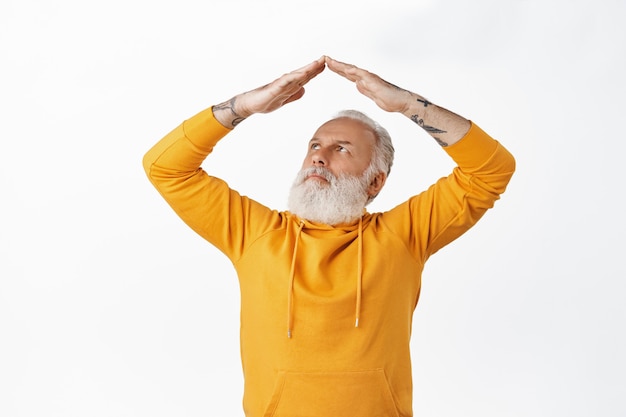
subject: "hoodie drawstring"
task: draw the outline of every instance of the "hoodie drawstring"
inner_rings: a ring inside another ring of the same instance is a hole
[[[289,275],[289,287],[287,300],[288,316],[288,324],[287,337],[292,338],[292,333],[294,317],[294,294],[295,272],[295,267],[297,256],[297,252],[301,233],[305,223],[301,221],[296,235]],[[362,236],[363,230],[362,216],[359,220],[358,233],[357,278],[356,291],[355,328],[358,328],[359,324],[361,308],[362,296],[363,249],[363,240]]]
[[[290,270],[289,279],[288,304],[288,329],[287,334],[288,338],[291,338],[293,323],[293,298],[295,275],[295,265],[297,254],[298,244],[300,239],[300,235],[302,230],[304,226],[304,222],[301,221],[296,235],[295,242]]]
[[[358,328],[359,324],[361,306],[362,294],[362,277],[363,261],[362,257],[363,253],[362,230],[363,227],[362,222],[362,217],[359,218],[358,239],[358,255],[357,278],[356,301],[355,324],[355,328]]]

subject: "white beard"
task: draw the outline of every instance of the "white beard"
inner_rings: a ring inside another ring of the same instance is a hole
[[[289,211],[302,219],[332,225],[351,223],[360,218],[369,199],[367,192],[370,174],[368,169],[361,177],[356,176],[342,175],[337,178],[327,169],[322,167],[312,167],[301,170],[294,181],[289,194],[288,203]],[[325,178],[328,182],[318,179],[305,179],[313,173]]]

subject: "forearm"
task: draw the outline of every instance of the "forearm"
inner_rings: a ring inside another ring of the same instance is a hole
[[[232,129],[251,115],[240,107],[240,94],[227,101],[213,106],[213,114],[216,120],[226,128]]]
[[[451,145],[457,142],[466,135],[472,123],[463,117],[448,110],[432,103],[423,97],[414,93],[410,93],[410,101],[402,113],[422,128],[428,133],[443,147]]]

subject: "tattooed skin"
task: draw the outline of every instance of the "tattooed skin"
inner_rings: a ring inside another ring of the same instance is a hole
[[[416,99],[417,102],[419,102],[423,103],[424,107],[428,107],[427,106],[432,104],[432,103],[425,99],[421,100],[423,99]]]
[[[447,131],[425,124],[423,119],[421,119],[418,114],[411,115],[411,120],[421,127],[433,137],[437,142],[440,146],[445,147],[449,145],[439,138],[434,135],[442,133],[447,133]]]
[[[445,142],[439,138],[433,136],[433,137],[436,141],[441,147],[447,147],[448,145],[449,144]]]
[[[223,103],[216,105],[214,105],[213,108],[214,111],[219,110],[225,110],[230,111],[230,112],[234,117],[231,123],[233,127],[237,126],[241,122],[246,119],[235,112],[234,107],[236,98],[234,97],[228,102]]]

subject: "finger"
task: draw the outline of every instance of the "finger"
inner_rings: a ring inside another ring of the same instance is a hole
[[[358,69],[358,67],[352,64],[342,62],[329,57],[327,57],[326,60],[327,65],[333,70],[343,71],[343,72],[347,71],[351,69]]]
[[[310,80],[303,74],[298,74],[290,73],[284,75],[280,78],[275,81],[276,86],[279,88],[281,94],[285,94],[290,95],[294,93]]]
[[[296,70],[292,71],[293,72],[306,72],[312,69],[323,68],[325,64],[325,57],[323,56],[306,65]]]
[[[326,66],[324,57],[322,57],[317,60],[307,66],[306,66],[301,69],[296,71],[296,73],[301,73],[305,75],[302,78],[305,84],[308,82],[319,74],[324,70]]]
[[[277,83],[281,88],[285,88],[289,86],[295,86],[300,87],[309,82],[313,78],[315,77],[325,69],[325,61],[323,56],[317,60],[305,66],[286,74],[279,78]]]
[[[286,79],[290,82],[297,82],[300,86],[308,83],[311,79],[315,77],[325,69],[325,62],[324,57],[322,57],[305,66],[293,71],[287,75]]]
[[[335,60],[329,57],[328,56],[326,62],[329,69],[338,74],[351,81],[356,82],[369,74],[366,70],[361,69],[354,65]]]
[[[310,81],[314,77],[312,76],[308,77],[301,75],[288,74],[275,81],[278,89],[277,94],[284,95],[290,95],[296,92]]]
[[[330,69],[334,72],[335,72],[343,76],[345,75],[345,71],[349,68],[348,64],[335,60],[329,57],[326,57],[326,63],[329,68]]]

